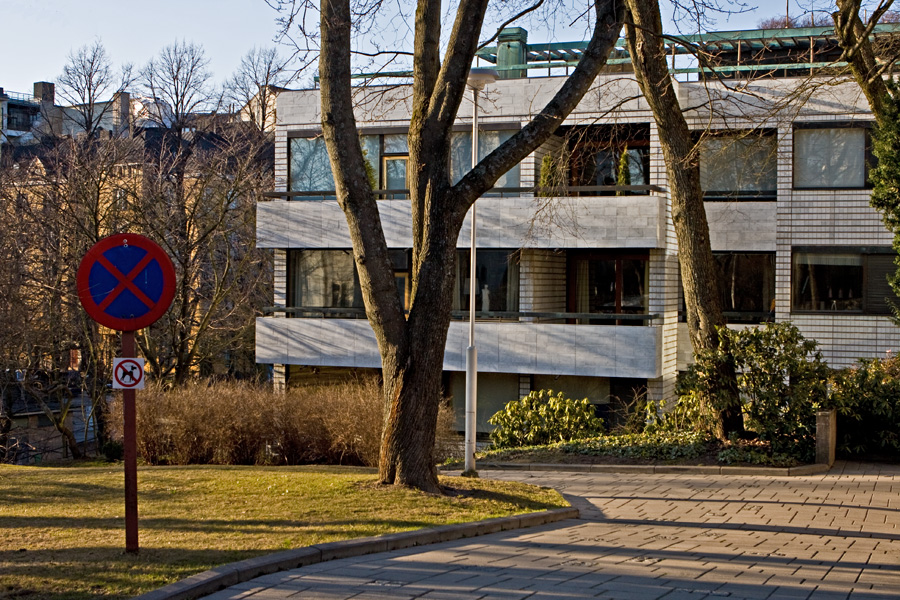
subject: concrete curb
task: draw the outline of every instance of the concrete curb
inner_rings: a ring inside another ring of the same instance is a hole
[[[755,476],[802,476],[828,473],[831,467],[826,464],[813,464],[787,468],[769,467],[682,465],[603,465],[581,464],[511,463],[493,463],[481,462],[478,465],[479,470],[549,471],[589,473],[669,474],[724,475]],[[452,471],[459,470],[459,466],[441,470]]]
[[[441,526],[413,531],[322,544],[280,552],[226,564],[141,595],[133,600],[191,600],[264,575],[335,559],[352,557],[478,536],[507,530],[530,527],[579,517],[578,509],[570,507],[469,523]]]

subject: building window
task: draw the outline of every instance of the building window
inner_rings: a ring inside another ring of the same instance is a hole
[[[723,295],[723,308],[728,323],[760,323],[774,316],[775,282],[775,253],[731,253],[718,253],[714,255],[718,268],[719,280]]]
[[[471,131],[457,131],[452,133],[451,142],[451,181],[455,184],[466,174],[471,170],[472,160],[472,136]],[[479,148],[479,158],[482,159],[513,136],[518,131],[514,130],[480,130],[478,138]],[[498,188],[514,188],[520,186],[520,166],[517,164],[498,179],[494,186]]]
[[[795,250],[792,259],[792,310],[802,312],[843,312],[869,314],[890,314],[890,300],[897,300],[887,281],[887,277],[894,272],[894,260],[896,255],[888,249],[821,249]]]
[[[706,200],[725,199],[740,199],[775,198],[777,194],[777,186],[776,139],[774,135],[742,134],[744,135],[719,135],[703,138],[700,143],[700,172],[701,186]]]
[[[314,192],[334,192],[335,185],[325,142],[322,136],[308,138],[304,137],[288,138],[289,191]],[[374,175],[372,183],[377,190],[383,179],[380,175],[380,164],[383,153],[381,147],[382,135],[364,135],[359,138],[365,160],[369,164]],[[403,166],[403,175],[401,188],[405,188],[405,159]],[[383,136],[388,138],[397,136]]]
[[[476,312],[517,312],[519,308],[519,267],[516,254],[508,250],[480,250],[476,252],[476,286],[475,308]],[[457,263],[456,291],[453,306],[454,310],[468,311],[470,292],[470,250],[458,250]]]
[[[647,310],[647,275],[648,257],[644,255],[620,255],[586,254],[578,253],[569,256],[569,312],[585,313],[634,314],[645,314]],[[591,319],[577,321],[600,324],[611,322]],[[641,325],[642,321],[627,320],[620,323],[627,324]]]
[[[650,129],[648,125],[628,125],[619,126],[604,126],[574,127],[564,132],[568,139],[569,165],[569,181],[571,186],[632,186],[649,184],[649,135]],[[605,195],[634,193],[624,190],[607,190],[603,191],[583,191],[580,195]]]
[[[347,308],[363,308],[362,296],[351,250],[290,250],[288,258],[288,308],[322,308],[326,309]],[[348,316],[323,311],[323,316]],[[303,316],[316,316],[311,313]]]
[[[798,189],[859,188],[866,187],[868,179],[867,167],[872,161],[869,147],[868,130],[863,127],[826,127],[822,128],[799,128],[794,130],[793,175],[793,186]]]
[[[389,134],[383,136],[383,160],[381,176],[381,180],[384,184],[383,189],[392,190],[404,190],[408,188],[407,173],[407,168],[409,152],[407,134]],[[397,194],[392,197],[405,198],[406,194]]]
[[[348,250],[288,250],[288,308],[334,309],[345,308],[364,309],[359,279],[352,251]],[[409,310],[409,251],[401,249],[391,249],[388,253],[394,272],[398,295],[405,310]],[[300,313],[300,316],[327,316],[366,318],[361,311],[345,312],[328,310],[318,314],[314,311]]]
[[[335,186],[328,155],[323,137],[319,136],[312,138],[289,138],[289,191],[311,192],[316,191],[333,191]]]

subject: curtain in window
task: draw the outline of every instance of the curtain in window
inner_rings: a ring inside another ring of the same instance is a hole
[[[777,188],[776,142],[775,136],[723,136],[707,138],[702,141],[700,147],[700,167],[701,187],[705,193],[766,192],[774,192]]]
[[[591,288],[590,281],[590,265],[588,260],[584,259],[576,262],[576,285],[575,312],[582,313],[586,313],[591,312],[590,301],[591,294],[590,293]],[[586,323],[586,320],[580,319],[576,321],[580,324]]]
[[[513,312],[517,312],[519,309],[519,264],[515,257],[510,256],[508,266],[508,279],[507,288],[506,311]]]
[[[865,184],[865,149],[866,131],[862,128],[829,128],[825,129],[795,129],[794,134],[794,159],[793,166],[794,188],[862,188]]]
[[[451,182],[456,183],[471,169],[472,159],[472,141],[471,132],[461,132],[453,132],[451,139]],[[481,130],[479,134],[479,157],[483,158],[513,136],[516,132],[511,130],[491,131]],[[509,171],[499,178],[494,187],[518,187],[520,183],[520,168],[518,164]]]

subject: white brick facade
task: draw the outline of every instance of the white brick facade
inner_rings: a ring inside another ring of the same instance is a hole
[[[646,379],[649,396],[659,399],[673,396],[677,371],[685,368],[691,354],[685,326],[679,323],[678,250],[673,228],[665,167],[655,123],[634,82],[619,75],[604,75],[566,121],[566,125],[640,124],[649,127],[649,183],[662,190],[647,195],[540,198],[528,193],[513,197],[486,197],[478,201],[478,247],[518,251],[519,312],[571,313],[572,277],[568,260],[578,252],[642,252],[647,258],[646,313],[656,316],[645,326],[573,324],[579,319],[522,317],[514,321],[478,323],[479,372],[516,375],[516,394],[524,394],[534,377],[557,376]],[[862,357],[873,357],[900,347],[900,331],[886,315],[792,312],[791,285],[792,257],[797,247],[849,248],[890,246],[891,237],[868,202],[867,190],[798,190],[793,185],[793,131],[797,124],[871,121],[858,89],[850,83],[810,88],[804,79],[762,79],[739,91],[737,83],[677,83],[678,96],[693,129],[743,130],[761,126],[777,136],[777,198],[706,202],[713,252],[774,253],[774,318],[795,323],[806,336],[817,339],[829,364],[840,368]],[[378,352],[365,319],[265,319],[258,320],[257,349],[259,363],[378,368]],[[303,201],[279,199],[258,204],[258,246],[275,249],[275,306],[288,306],[287,254],[290,249],[347,249],[350,244],[341,212],[335,201]],[[562,85],[562,77],[501,80],[488,87],[481,125],[524,123]],[[317,89],[279,94],[275,170],[277,191],[288,190],[288,137],[320,131]],[[359,129],[406,127],[410,113],[406,87],[360,89]],[[388,247],[403,249],[411,246],[410,207],[404,200],[379,202]],[[533,153],[520,165],[520,186],[537,185],[543,155],[560,151],[563,143],[557,136]],[[464,323],[453,322],[445,352],[445,370],[462,371],[467,342]],[[462,229],[457,247],[468,247],[469,222]],[[460,123],[470,123],[468,98],[460,111]],[[792,96],[805,98],[805,102],[784,102]]]

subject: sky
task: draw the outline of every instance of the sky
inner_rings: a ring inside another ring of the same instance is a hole
[[[167,45],[181,39],[203,45],[210,62],[209,67],[217,83],[223,81],[236,70],[242,57],[253,47],[271,47],[277,31],[276,12],[262,0],[76,0],[0,0],[0,22],[4,49],[0,57],[0,86],[6,90],[31,94],[35,81],[55,81],[61,73],[69,52],[100,39],[115,66],[128,62],[140,67]],[[784,13],[785,0],[763,0],[753,3],[762,7],[751,13],[733,16],[729,21],[719,17],[716,30],[751,29],[764,16]],[[564,31],[557,31],[554,37],[561,41],[573,41],[582,35],[567,38]],[[802,12],[792,0],[791,14]],[[532,38],[535,43],[543,40]]]

